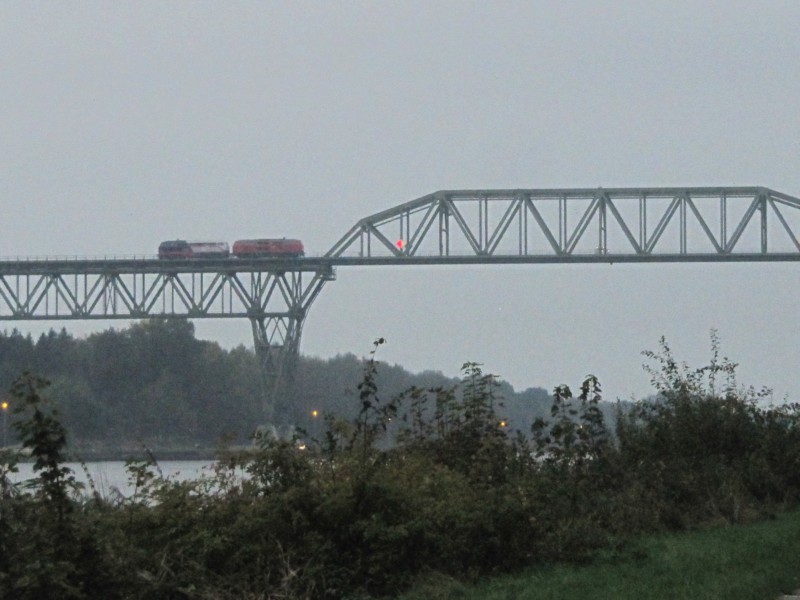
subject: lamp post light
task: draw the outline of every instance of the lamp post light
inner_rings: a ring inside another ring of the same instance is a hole
[[[0,405],[3,415],[3,448],[7,447],[8,443],[7,442],[7,416],[9,405],[8,401],[3,401]]]

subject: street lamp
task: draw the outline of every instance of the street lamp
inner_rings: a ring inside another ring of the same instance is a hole
[[[3,415],[3,448],[7,447],[7,416],[9,405],[8,401],[3,401],[0,405]]]

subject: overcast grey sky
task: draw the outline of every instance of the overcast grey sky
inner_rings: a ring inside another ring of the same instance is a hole
[[[402,2],[3,2],[0,6],[0,256],[153,254],[160,240],[283,236],[303,238],[309,253],[324,253],[357,219],[439,189],[654,186],[761,185],[800,197],[800,1],[599,1],[460,2],[427,0]],[[798,265],[654,265],[340,269],[310,311],[302,352],[327,358],[340,352],[366,353],[377,336],[389,339],[380,357],[413,370],[436,369],[455,376],[462,362],[478,360],[519,388],[576,384],[590,371],[600,377],[610,399],[649,391],[640,353],[666,335],[679,357],[697,365],[709,357],[709,329],[718,328],[725,353],[739,362],[742,381],[792,396],[798,357]],[[197,322],[198,334],[226,345],[252,344],[249,323]],[[71,332],[86,333],[99,325],[67,324]],[[22,324],[23,331],[41,332],[41,325]]]

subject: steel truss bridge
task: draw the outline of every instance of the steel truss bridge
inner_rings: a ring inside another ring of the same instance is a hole
[[[361,219],[322,257],[241,259],[237,258],[176,260],[142,259],[82,260],[23,259],[0,261],[0,320],[92,320],[156,318],[247,318],[251,322],[256,352],[263,370],[265,416],[290,394],[302,330],[309,308],[326,283],[336,279],[335,267],[354,265],[401,265],[685,262],[800,261],[800,199],[762,187],[704,187],[688,188],[547,189],[439,191]]]

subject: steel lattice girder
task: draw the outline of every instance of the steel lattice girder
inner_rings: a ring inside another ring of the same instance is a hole
[[[641,262],[775,260],[800,260],[800,199],[762,187],[705,188],[652,188],[440,191],[362,219],[325,255],[337,264],[528,262]]]
[[[65,268],[40,269],[28,262],[29,272],[20,272],[21,263],[13,270],[0,268],[0,320],[93,320],[177,317],[204,318],[273,318],[292,315],[300,317],[305,313],[325,282],[335,278],[331,266],[316,266],[312,271],[304,271],[293,265],[290,270],[263,270],[257,271],[207,270],[200,264],[182,266],[183,270],[120,269],[114,261],[107,261],[106,268],[94,273],[91,267],[84,268],[79,261],[71,261]]]

